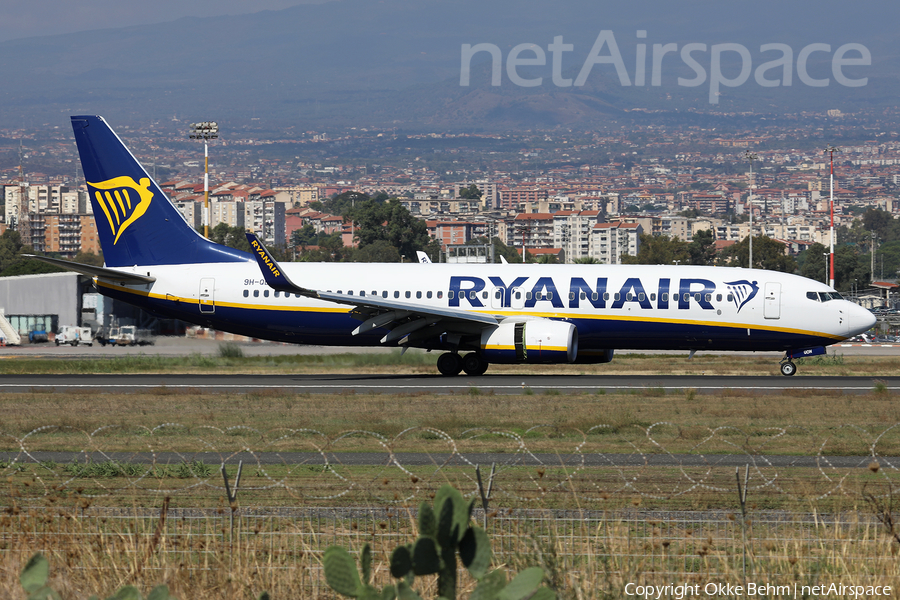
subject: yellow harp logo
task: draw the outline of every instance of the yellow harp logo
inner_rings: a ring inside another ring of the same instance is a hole
[[[133,223],[145,213],[151,202],[153,194],[149,189],[151,181],[147,178],[141,178],[139,185],[132,177],[123,176],[97,183],[88,183],[94,190],[94,197],[106,217],[114,236],[115,245],[122,233]]]

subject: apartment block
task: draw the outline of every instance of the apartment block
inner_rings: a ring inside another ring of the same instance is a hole
[[[521,188],[503,189],[500,192],[500,208],[506,209],[517,210],[519,206],[525,203],[537,203],[549,199],[549,193],[547,189],[537,188]]]
[[[41,222],[43,226],[42,252],[56,252],[68,258],[72,258],[81,251],[99,254],[101,250],[95,222],[92,214],[48,214],[38,217],[32,217],[32,242],[37,240],[34,224]]]
[[[638,253],[640,246],[640,236],[643,231],[643,227],[637,223],[611,222],[613,223],[597,223],[592,230],[592,239],[591,256],[603,264],[621,264],[622,256],[626,254],[634,256]]]
[[[571,262],[577,259],[589,256],[593,227],[597,224],[600,214],[596,209],[588,211],[560,211],[553,214],[553,247],[563,249],[566,262]]]
[[[245,218],[245,209],[244,202],[238,201],[210,201],[210,226],[213,227],[221,223],[225,223],[230,227],[237,227],[244,228]]]
[[[519,213],[514,218],[511,227],[507,227],[507,245],[520,248],[524,247],[528,249],[537,248],[554,248],[554,218],[552,214],[546,213]]]
[[[175,201],[173,203],[191,227],[198,231],[202,229],[202,221],[203,203],[190,200],[184,200],[182,201]]]
[[[285,245],[285,224],[286,208],[284,203],[271,200],[247,201],[244,205],[245,210],[244,227],[259,236],[265,244],[272,244],[280,246]]]

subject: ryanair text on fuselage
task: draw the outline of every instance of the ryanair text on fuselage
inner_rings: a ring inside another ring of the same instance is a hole
[[[598,309],[622,309],[628,302],[643,309],[665,309],[674,308],[686,310],[691,308],[691,302],[705,310],[715,310],[712,301],[718,287],[712,280],[698,278],[684,278],[674,281],[669,278],[660,278],[654,287],[648,287],[638,278],[628,278],[614,294],[609,291],[608,277],[598,277],[592,287],[584,277],[570,277],[566,297],[559,293],[559,287],[552,277],[539,277],[524,294],[523,308],[535,308],[539,302],[547,302],[554,308],[578,309],[583,301]],[[498,289],[503,297],[497,297],[504,308],[513,307],[513,290],[524,291],[530,278],[522,276],[506,284],[501,277],[491,276],[486,282],[483,278],[468,276],[451,276],[450,281],[449,307],[460,307],[463,301],[475,308],[484,308],[481,292],[490,287],[495,294]],[[756,281],[742,280],[724,283],[727,289],[727,301],[733,303],[738,311],[756,296],[759,288]]]

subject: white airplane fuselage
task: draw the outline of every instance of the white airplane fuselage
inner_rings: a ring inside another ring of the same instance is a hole
[[[715,267],[621,265],[527,265],[308,263],[281,263],[287,276],[309,288],[353,296],[383,298],[420,306],[456,308],[496,316],[500,322],[537,319],[563,320],[574,324],[578,332],[578,354],[584,358],[599,349],[778,350],[831,344],[865,331],[872,326],[871,313],[844,299],[832,299],[833,291],[827,285],[797,276],[764,270]],[[351,334],[361,321],[350,314],[354,306],[271,290],[254,260],[243,263],[216,263],[135,267],[129,271],[157,278],[149,285],[99,284],[102,292],[159,313],[222,330],[278,341],[324,345],[381,345],[386,330],[376,328],[358,335]],[[432,339],[422,347],[443,348]]]

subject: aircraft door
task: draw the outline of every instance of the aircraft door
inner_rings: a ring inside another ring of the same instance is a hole
[[[200,280],[199,299],[199,308],[201,313],[215,313],[214,292],[214,278],[203,278]]]
[[[781,283],[770,282],[765,284],[764,311],[764,319],[780,319],[781,288]]]
[[[500,309],[504,308],[503,299],[504,293],[504,289],[499,287],[494,287],[491,292],[491,307],[495,309]]]
[[[521,289],[523,288],[515,287],[510,289],[511,303],[511,308],[516,309],[523,309],[525,304],[525,292]]]

